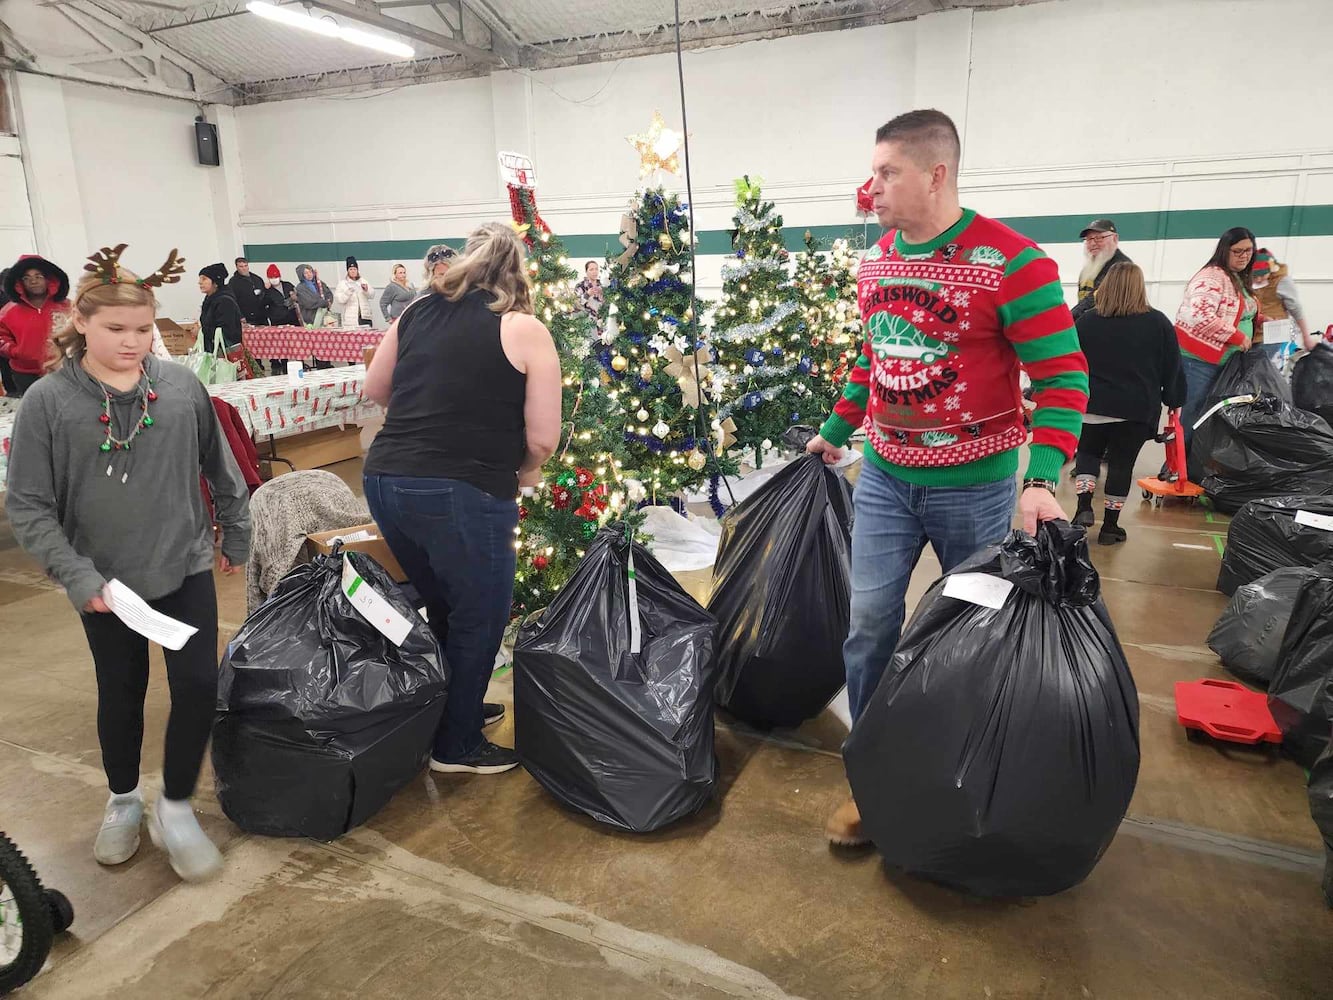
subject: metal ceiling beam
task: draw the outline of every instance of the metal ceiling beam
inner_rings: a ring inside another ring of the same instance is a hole
[[[217,103],[231,103],[234,96],[231,87],[210,69],[162,44],[140,29],[90,0],[62,0],[53,4],[70,23],[84,33],[105,51],[67,58],[39,56],[29,66],[32,72],[154,94]],[[132,79],[98,72],[95,64],[123,62],[142,78]],[[164,63],[189,80],[188,88],[172,86],[163,72]],[[132,59],[146,60],[151,66],[151,73],[145,73]]]
[[[504,60],[494,52],[479,48],[437,32],[423,28],[384,14],[369,0],[354,0],[353,4],[338,0],[302,0],[309,5],[363,24],[368,25],[463,56],[467,61],[499,69],[504,66]]]
[[[404,86],[485,76],[490,70],[467,64],[457,56],[452,55],[345,70],[341,70],[247,83],[237,85],[239,103],[248,105],[313,96],[332,96],[388,87]]]

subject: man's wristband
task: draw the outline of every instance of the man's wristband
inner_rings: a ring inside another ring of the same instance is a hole
[[[1035,488],[1045,489],[1053,494],[1057,492],[1058,483],[1052,480],[1032,478],[1024,479],[1022,486],[1024,490]]]

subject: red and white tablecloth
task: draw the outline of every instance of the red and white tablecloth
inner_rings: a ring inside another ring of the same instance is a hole
[[[293,385],[287,376],[283,376],[210,385],[207,392],[236,407],[253,438],[286,437],[324,428],[356,425],[383,414],[381,407],[361,395],[366,371],[363,364],[329,370],[307,370],[299,384]]]
[[[247,326],[243,327],[243,343],[254,357],[261,360],[270,359],[304,360],[310,358],[329,361],[362,362],[364,348],[378,346],[386,331],[360,327],[354,329],[308,328],[301,326]]]

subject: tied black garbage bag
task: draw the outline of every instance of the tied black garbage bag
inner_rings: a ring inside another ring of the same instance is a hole
[[[1293,402],[1297,407],[1315,413],[1333,425],[1333,346],[1320,344],[1296,363],[1293,370],[1291,383]]]
[[[1262,350],[1236,351],[1222,366],[1209,393],[1208,407],[1223,399],[1239,395],[1272,395],[1287,403],[1293,402],[1292,389],[1270,357]]]
[[[1277,670],[1269,687],[1269,708],[1283,735],[1284,750],[1308,769],[1329,745],[1330,728],[1333,724],[1333,578],[1322,576],[1309,582],[1296,598],[1281,648]]]
[[[228,647],[220,669],[218,707],[213,736],[212,755],[218,797],[226,815],[245,831],[273,836],[304,836],[330,841],[368,819],[423,768],[445,705],[449,669],[433,634],[378,563],[363,553],[338,551],[292,571],[280,581],[268,600],[250,615]],[[370,624],[343,591],[345,566],[350,587],[373,589],[411,628],[399,646]]]
[[[850,623],[850,559],[851,499],[844,480],[814,454],[795,460],[726,516],[715,566],[709,611],[718,619],[719,704],[740,719],[762,728],[795,726],[819,713],[845,684],[842,648]]]
[[[1321,518],[1333,518],[1333,496],[1274,496],[1250,502],[1243,507],[1230,524],[1225,552],[1216,589],[1230,596],[1241,586],[1252,582],[1276,569],[1288,567],[1310,567],[1333,560],[1333,531],[1318,525]]]
[[[1016,531],[998,545],[988,547],[931,587],[912,617],[887,672],[844,747],[844,761],[866,833],[892,866],[984,896],[1030,896],[1056,893],[1079,883],[1089,874],[1111,842],[1131,800],[1139,767],[1137,692],[1124,655],[1100,597],[1098,577],[1088,558],[1085,532],[1064,522],[1045,522],[1035,538]],[[945,595],[968,583],[967,574],[981,574],[1013,585],[998,610]]]
[[[622,529],[605,529],[596,537],[576,571],[546,610],[528,619],[521,628],[514,658],[515,747],[527,771],[562,804],[609,825],[635,832],[653,831],[702,808],[716,793],[718,768],[714,750],[713,691],[716,681],[714,650],[715,620],[685,592],[665,568],[640,545],[627,543]],[[639,649],[635,649],[634,609],[637,605]]]
[[[1321,576],[1320,570],[1301,567],[1289,567],[1274,571],[1254,582],[1240,587],[1208,637],[1208,645],[1220,658],[1224,667],[1238,679],[1266,690],[1276,671],[1282,644],[1296,598],[1307,584]],[[1332,565],[1325,572],[1333,573]]]
[[[1311,769],[1308,791],[1311,814],[1324,842],[1326,858],[1323,886],[1325,901],[1333,909],[1333,735],[1329,745]]]
[[[1191,469],[1197,464],[1201,478],[1197,480],[1217,509],[1231,514],[1252,500],[1297,493],[1320,495],[1333,493],[1333,428],[1316,414],[1301,410],[1265,391],[1255,402],[1229,405],[1210,416],[1194,434],[1191,444]]]

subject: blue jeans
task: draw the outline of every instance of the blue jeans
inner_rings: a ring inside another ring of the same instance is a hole
[[[514,530],[518,523],[518,504],[513,500],[501,500],[466,483],[449,479],[368,475],[363,479],[369,508],[388,545],[424,602],[431,628],[441,644],[450,668],[450,683],[445,714],[436,735],[433,756],[438,761],[456,761],[475,751],[482,742],[483,700],[510,616],[516,561]]]
[[[1187,387],[1186,401],[1180,414],[1187,456],[1193,433],[1193,425],[1203,413],[1206,401],[1222,367],[1182,354],[1181,361]]]
[[[854,492],[855,518],[852,541],[852,585],[850,633],[843,650],[852,720],[861,717],[895,652],[905,617],[905,598],[912,573],[927,542],[931,544],[946,574],[987,545],[1002,540],[1012,528],[1017,498],[1017,484],[1014,479],[968,487],[923,487],[897,479],[866,459]]]

